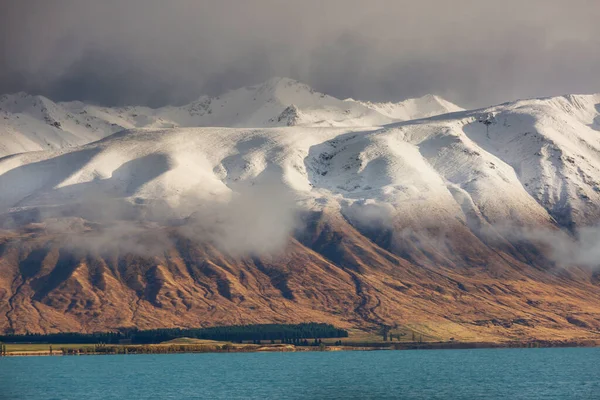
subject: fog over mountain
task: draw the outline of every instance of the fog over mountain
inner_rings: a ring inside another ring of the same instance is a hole
[[[599,91],[600,46],[600,4],[595,1],[579,0],[568,2],[558,0],[504,1],[396,1],[374,0],[367,7],[362,1],[231,1],[202,1],[180,0],[168,3],[154,0],[104,1],[48,0],[3,1],[0,22],[0,93],[23,91],[46,96],[56,101],[81,100],[107,105],[182,105],[203,94],[216,95],[230,89],[262,82],[274,76],[290,77],[306,83],[318,90],[340,98],[352,97],[364,101],[394,101],[433,93],[468,108],[490,105],[519,98]]]

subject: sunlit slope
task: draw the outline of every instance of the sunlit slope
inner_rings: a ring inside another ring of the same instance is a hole
[[[3,229],[0,245],[0,320],[3,331],[99,330],[119,326],[193,326],[235,323],[320,321],[375,330],[384,325],[409,327],[430,337],[465,340],[498,340],[535,338],[594,339],[600,326],[598,274],[575,265],[575,259],[557,258],[556,247],[538,233],[569,239],[572,231],[598,224],[599,112],[600,96],[568,96],[509,103],[489,108],[373,127],[171,128],[129,129],[84,146],[6,156],[0,160],[0,219]]]

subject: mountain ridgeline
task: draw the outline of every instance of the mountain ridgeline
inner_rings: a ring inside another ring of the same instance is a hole
[[[56,103],[46,97],[19,93],[0,96],[0,156],[27,151],[50,150],[80,145],[104,138],[122,130],[140,128],[157,129],[183,127],[237,127],[252,128],[286,126],[320,126],[325,127],[346,126],[375,126],[393,122],[462,110],[461,108],[439,97],[430,95],[397,103],[375,103],[355,101],[351,99],[341,100],[315,91],[311,88],[294,80],[282,78],[274,78],[259,85],[240,88],[215,97],[204,96],[186,105],[178,107],[169,106],[156,109],[138,106],[120,107],[102,107],[83,103],[78,101]]]
[[[600,204],[600,95],[575,95],[517,101],[477,110],[464,110],[434,95],[392,104],[335,99],[289,79],[273,79],[261,85],[234,90],[215,98],[201,98],[187,106],[152,109],[144,107],[108,108],[76,103],[54,103],[47,99],[23,94],[4,96],[0,102],[0,152],[0,271],[0,331],[7,333],[98,332],[127,327],[143,330],[223,325],[325,323],[344,329],[355,328],[374,331],[383,326],[402,328],[439,340],[485,341],[597,339],[600,328],[598,256]]]

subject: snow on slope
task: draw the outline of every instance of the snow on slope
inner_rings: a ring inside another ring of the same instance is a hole
[[[0,156],[20,152],[53,149],[84,144],[120,130],[120,127],[106,126],[105,122],[92,121],[82,116],[70,112],[64,107],[42,96],[32,96],[21,92],[13,95],[6,95],[0,96]]]
[[[453,223],[458,219],[475,230],[511,221],[520,224],[558,224],[567,228],[597,223],[600,217],[600,94],[519,101],[488,108],[393,124],[383,128],[327,128],[311,127],[247,128],[186,128],[125,131],[95,143],[77,148],[14,155],[0,160],[0,213],[32,207],[49,207],[80,202],[87,197],[99,194],[135,205],[163,204],[181,216],[190,215],[206,201],[225,201],[249,187],[292,190],[302,207],[321,209],[331,207],[347,212],[376,209],[392,213],[405,223],[419,225]]]
[[[600,140],[598,118],[600,114],[600,95],[575,95],[552,98],[525,100],[489,108],[401,124],[388,132],[395,132],[403,140],[408,140],[419,145],[421,152],[446,180],[467,191],[478,207],[488,218],[493,210],[506,209],[505,213],[515,214],[520,208],[513,204],[506,204],[499,193],[506,190],[526,192],[530,198],[541,204],[560,225],[567,227],[595,224],[600,216]],[[453,159],[455,163],[448,164],[447,159]]]
[[[345,101],[358,103],[376,111],[381,114],[396,120],[405,121],[416,119],[425,118],[438,115],[455,112],[464,111],[464,109],[436,95],[426,95],[419,98],[408,99],[400,102],[387,102],[383,103],[371,102],[363,102],[351,99]]]
[[[41,96],[32,96],[22,93],[0,96],[0,156],[21,152],[61,148],[89,143],[125,129],[143,128],[204,127],[212,126],[235,127],[315,126],[330,127],[355,127],[379,126],[400,120],[431,115],[455,110],[457,107],[435,96],[425,97],[394,104],[362,103],[354,101],[344,101],[315,91],[306,85],[287,78],[273,78],[259,85],[240,88],[213,98],[205,96],[184,106],[153,109],[139,106],[114,108],[91,105],[80,102],[55,103]]]

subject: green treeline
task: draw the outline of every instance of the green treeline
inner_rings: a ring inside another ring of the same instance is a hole
[[[133,344],[155,344],[183,337],[211,340],[236,342],[270,340],[278,340],[289,343],[298,341],[302,339],[331,338],[348,337],[348,332],[329,324],[319,323],[303,323],[301,324],[269,324],[224,326],[205,328],[194,328],[190,329],[170,328],[147,330],[130,329],[126,328],[113,332],[100,332],[87,334],[70,332],[63,333],[11,335],[0,336],[0,341],[15,343],[45,343],[68,344],[94,344],[98,343],[111,344],[118,344],[125,339]]]

